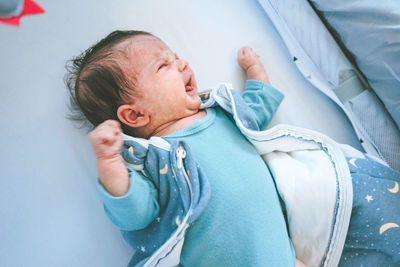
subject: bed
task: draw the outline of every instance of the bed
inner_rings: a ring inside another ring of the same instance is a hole
[[[95,162],[87,137],[87,130],[77,128],[75,124],[67,119],[68,109],[68,97],[66,87],[63,81],[66,61],[79,53],[115,29],[136,29],[149,31],[163,39],[179,56],[188,60],[195,72],[200,90],[205,90],[220,82],[230,82],[238,91],[243,90],[245,75],[236,62],[237,49],[245,45],[252,46],[261,58],[270,76],[271,83],[285,94],[285,98],[270,126],[282,123],[291,124],[319,131],[330,136],[339,142],[363,149],[352,124],[341,107],[322,92],[316,89],[298,69],[289,50],[260,3],[255,0],[230,1],[224,0],[185,1],[181,0],[159,1],[120,0],[116,1],[95,0],[79,1],[62,1],[37,0],[46,11],[43,15],[25,17],[20,28],[0,26],[0,57],[2,62],[0,71],[1,129],[0,145],[1,149],[0,210],[0,266],[126,266],[133,251],[123,240],[119,232],[106,218],[97,190]]]

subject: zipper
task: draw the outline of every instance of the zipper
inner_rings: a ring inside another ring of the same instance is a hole
[[[173,239],[177,238],[182,231],[186,231],[187,227],[187,223],[188,219],[192,212],[193,207],[193,203],[192,199],[193,197],[192,188],[189,175],[188,175],[183,163],[183,162],[186,157],[186,151],[181,144],[176,148],[175,154],[177,161],[177,165],[178,169],[182,169],[183,175],[188,186],[190,198],[190,203],[188,211],[182,221],[176,232],[156,251],[151,255],[149,259],[142,267],[153,266],[157,266],[160,260],[161,260],[167,255],[160,256],[160,252],[165,253],[165,248],[169,246],[169,244]],[[175,246],[176,242],[174,245]]]
[[[183,147],[182,145],[179,145],[176,150],[177,163],[177,167],[180,169],[182,169],[182,172],[187,183],[189,189],[190,199],[190,205],[186,217],[185,215],[185,219],[180,223],[186,223],[187,220],[192,210],[193,203],[192,198],[193,194],[192,193],[192,188],[190,178],[187,172],[183,163],[183,161],[186,157],[186,151]]]
[[[182,145],[179,145],[176,150],[177,164],[179,169],[181,169],[183,166],[183,159],[187,158],[186,157],[186,152],[184,148],[183,149]]]

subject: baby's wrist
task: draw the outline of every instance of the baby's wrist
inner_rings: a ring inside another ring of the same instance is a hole
[[[99,158],[96,159],[97,163],[97,167],[99,172],[100,178],[106,176],[110,176],[107,174],[111,174],[120,171],[126,168],[123,160],[122,156],[118,154],[113,157]]]
[[[257,63],[248,67],[246,71],[247,73],[247,78],[250,80],[258,80],[263,82],[269,84],[269,78],[266,71],[264,67],[261,63]]]
[[[111,195],[116,196],[121,196],[127,193],[129,188],[129,174],[123,161],[122,156],[118,155],[118,157],[110,158],[97,158],[97,164],[98,172],[100,181],[103,186]]]
[[[114,164],[116,162],[123,162],[123,159],[120,153],[116,153],[118,154],[105,155],[101,155],[103,154],[96,155],[96,159],[97,163],[106,164]]]

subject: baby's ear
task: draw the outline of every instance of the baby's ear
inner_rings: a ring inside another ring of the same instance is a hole
[[[147,112],[142,111],[137,107],[133,104],[124,104],[119,107],[117,111],[117,115],[120,121],[125,124],[131,127],[136,128],[142,127],[147,125],[150,121],[150,118]]]

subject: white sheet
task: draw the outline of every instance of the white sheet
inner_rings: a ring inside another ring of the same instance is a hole
[[[21,28],[0,26],[0,92],[1,106],[0,167],[2,171],[0,182],[0,266],[125,266],[134,251],[125,244],[118,232],[105,217],[96,188],[96,175],[95,162],[84,130],[77,129],[65,117],[67,110],[67,94],[63,81],[65,61],[86,48],[115,29],[138,29],[150,31],[164,40],[183,58],[187,59],[194,69],[200,88],[206,89],[221,81],[231,82],[238,90],[244,85],[245,75],[236,62],[236,52],[242,45],[250,45],[259,53],[270,75],[272,84],[285,93],[286,97],[272,123],[288,123],[320,131],[341,142],[360,147],[354,132],[341,110],[324,95],[310,87],[294,65],[283,44],[270,22],[256,0],[231,1],[227,0],[216,1],[150,0],[120,0],[116,1],[96,0],[61,0],[57,1],[36,0],[47,11],[44,15],[24,17]]]

